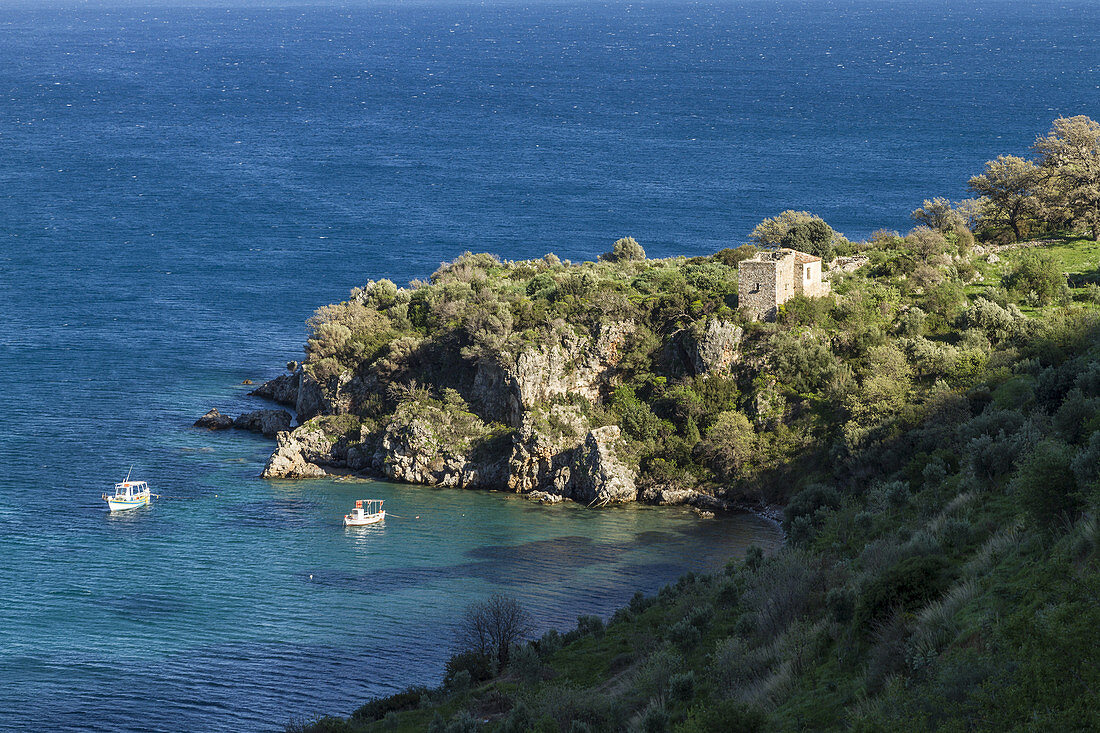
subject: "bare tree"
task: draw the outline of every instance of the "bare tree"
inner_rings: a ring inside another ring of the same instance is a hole
[[[511,645],[520,641],[531,632],[532,626],[530,616],[516,599],[498,593],[481,602],[476,602],[467,607],[459,630],[459,642],[464,650],[495,657],[502,665],[507,662],[509,649]]]

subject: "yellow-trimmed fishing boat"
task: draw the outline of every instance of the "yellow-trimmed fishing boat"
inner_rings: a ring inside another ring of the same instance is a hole
[[[110,511],[119,511],[137,508],[149,505],[152,496],[148,484],[143,481],[130,481],[128,473],[127,480],[114,484],[114,494],[103,493],[102,499],[108,503]]]
[[[384,520],[386,513],[382,506],[384,500],[376,499],[369,500],[356,500],[355,508],[352,513],[344,516],[344,527],[355,526],[362,526],[377,523]],[[367,504],[364,508],[364,502]]]

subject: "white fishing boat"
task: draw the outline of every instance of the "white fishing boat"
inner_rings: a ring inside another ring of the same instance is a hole
[[[356,500],[355,507],[352,513],[344,516],[344,526],[362,526],[377,523],[384,520],[386,513],[383,508],[383,500],[377,499],[369,500]]]
[[[148,484],[143,481],[129,481],[129,472],[126,481],[114,484],[114,494],[103,493],[102,497],[108,504],[110,511],[119,511],[137,508],[149,505],[152,495]]]

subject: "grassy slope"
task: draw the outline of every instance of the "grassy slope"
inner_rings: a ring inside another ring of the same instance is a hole
[[[753,557],[714,576],[687,576],[650,599],[637,598],[605,627],[586,621],[563,638],[552,634],[524,651],[496,678],[468,686],[462,682],[416,697],[412,708],[372,722],[369,715],[315,722],[312,730],[791,730],[853,728],[862,730],[1083,730],[1100,728],[1094,692],[1100,685],[1100,538],[1095,513],[1100,497],[1100,330],[1085,277],[1061,302],[1033,307],[998,286],[1022,253],[1007,251],[995,266],[974,258],[983,284],[965,287],[966,270],[937,255],[935,272],[920,269],[904,242],[880,244],[869,276],[855,276],[838,285],[839,305],[795,302],[776,325],[751,334],[745,349],[778,354],[784,369],[759,371],[736,408],[750,413],[765,374],[787,406],[778,424],[753,435],[748,465],[813,456],[824,486],[803,477],[787,510],[790,545],[772,558]],[[1065,240],[1044,247],[1069,273],[1096,274],[1100,249],[1095,243]],[[981,312],[959,296],[1020,302],[1027,318],[985,301]]]

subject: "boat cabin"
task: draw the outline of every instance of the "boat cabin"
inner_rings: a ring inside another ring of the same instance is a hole
[[[115,484],[115,495],[122,497],[130,497],[141,494],[149,490],[148,484],[143,481],[127,481]]]
[[[368,500],[356,500],[354,508],[351,514],[345,515],[344,520],[345,526],[372,524],[383,520],[386,514],[383,508],[383,500],[377,499],[370,499]]]

